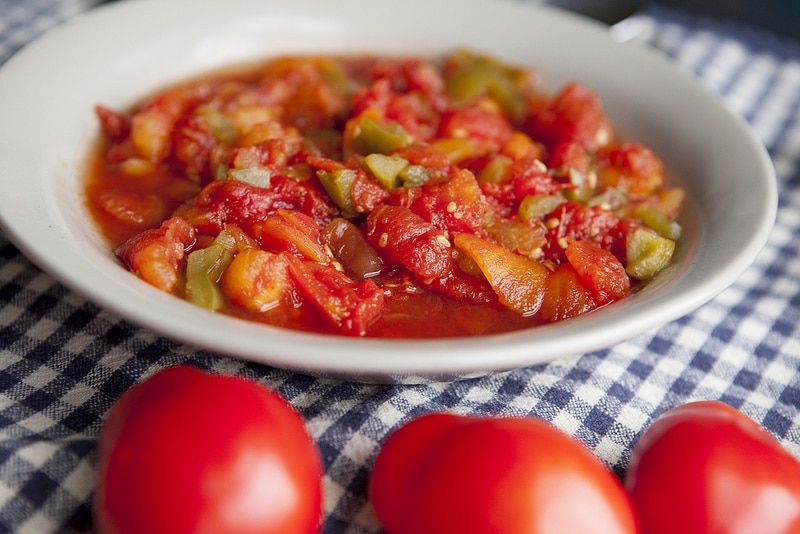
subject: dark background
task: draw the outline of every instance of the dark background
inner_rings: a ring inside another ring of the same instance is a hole
[[[657,0],[661,4],[676,7],[697,14],[704,14],[716,17],[729,19],[762,27],[795,39],[800,39],[800,0],[766,0],[762,1],[744,0]]]
[[[630,15],[648,3],[677,8],[696,15],[704,15],[743,23],[767,29],[775,33],[795,39],[800,39],[800,0],[624,0],[546,0],[546,3],[559,6],[612,24]]]

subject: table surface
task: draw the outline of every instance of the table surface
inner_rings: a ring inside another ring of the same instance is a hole
[[[342,382],[246,363],[186,347],[129,324],[77,296],[35,267],[0,233],[0,533],[91,532],[91,498],[94,486],[97,436],[108,407],[130,386],[161,368],[180,363],[251,377],[279,391],[302,413],[322,453],[325,470],[325,532],[373,533],[381,531],[366,498],[366,480],[380,442],[401,424],[422,413],[440,411],[467,414],[510,414],[542,417],[584,443],[619,475],[623,473],[638,435],[660,412],[694,399],[721,399],[757,420],[800,460],[800,95],[800,40],[725,20],[694,15],[671,8],[649,6],[634,18],[646,30],[641,39],[692,72],[750,124],[770,152],[777,172],[780,199],[776,225],[764,250],[735,284],[694,313],[608,349],[531,367],[457,382],[414,385],[382,385]],[[99,0],[0,0],[0,64],[23,45],[49,28],[89,8]]]

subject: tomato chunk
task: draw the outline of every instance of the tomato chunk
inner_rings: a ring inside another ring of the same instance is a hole
[[[286,254],[291,275],[306,298],[332,323],[341,329],[342,333],[350,335],[363,335],[369,325],[378,315],[383,305],[384,293],[371,279],[357,284],[332,266],[302,260]]]
[[[451,244],[443,232],[407,208],[400,206],[383,205],[369,215],[367,220],[366,235],[371,244],[392,263],[402,265],[408,269],[422,281],[429,281],[446,275],[451,266],[451,260],[449,252]]]
[[[654,193],[662,187],[664,182],[664,169],[662,161],[649,148],[637,143],[625,143],[603,154],[600,175],[600,179],[605,187],[612,187],[637,196],[644,196]]]
[[[157,225],[163,220],[166,209],[165,202],[158,195],[151,193],[132,193],[105,193],[98,195],[97,200],[103,210],[117,220],[123,223],[140,227]]]
[[[599,99],[593,91],[578,83],[571,83],[564,87],[543,109],[537,110],[528,119],[527,125],[532,138],[541,140],[550,147],[567,142],[575,142],[588,149],[593,150],[607,145],[613,138],[613,127],[603,108]]]
[[[128,135],[130,128],[130,118],[126,115],[101,105],[96,105],[95,110],[105,133],[113,140],[120,140]]]
[[[253,225],[254,238],[265,248],[277,251],[286,251],[319,262],[327,262],[329,258],[319,240],[320,232],[317,223],[310,217],[300,212],[279,208],[264,220]]]
[[[541,318],[547,322],[555,322],[575,317],[598,307],[591,291],[586,288],[574,267],[567,262],[555,268],[548,278],[546,291],[540,313]]]
[[[148,230],[130,239],[117,249],[116,253],[127,266],[144,280],[163,291],[172,292],[180,279],[181,267],[186,251],[195,243],[196,233],[193,227],[185,220],[179,217],[174,217],[167,220],[158,228]]]
[[[601,248],[591,241],[571,241],[564,251],[570,263],[575,269],[582,282],[592,290],[596,301],[601,304],[622,298],[627,295],[630,290],[630,281],[623,265],[613,254]]]
[[[549,273],[546,267],[532,260],[509,251],[482,238],[468,234],[457,234],[454,238],[455,245],[472,259],[480,268],[503,304],[523,316],[528,316],[537,313],[542,305]]]
[[[628,219],[622,219],[612,212],[599,206],[589,206],[575,201],[568,201],[558,205],[551,213],[544,217],[545,224],[548,229],[547,236],[547,245],[543,247],[547,258],[557,263],[563,263],[566,259],[564,252],[566,242],[586,240],[594,242],[602,248],[611,252],[622,262],[626,257],[626,237],[639,227],[637,223]]]
[[[327,223],[338,211],[320,190],[315,189],[308,184],[289,177],[276,176],[271,179],[270,188],[257,187],[233,180],[219,180],[212,182],[201,191],[191,203],[182,207],[178,213],[189,221],[202,232],[215,236],[226,223],[237,224],[248,232],[255,223],[259,222],[280,208],[288,208],[296,210],[318,221]]]
[[[236,305],[255,312],[264,312],[277,306],[283,301],[289,301],[293,287],[288,270],[289,264],[285,255],[265,251],[257,249],[246,249],[237,254],[222,276],[220,282],[221,289],[227,298]]]
[[[482,225],[484,214],[487,208],[482,193],[473,173],[466,169],[462,169],[453,175],[447,182],[440,184],[429,184],[417,189],[406,189],[399,195],[394,196],[404,205],[437,228],[453,232],[474,232]]]
[[[501,112],[479,107],[470,107],[445,114],[439,127],[439,136],[443,137],[480,139],[495,142],[498,147],[502,145],[511,137],[513,130],[507,118]]]

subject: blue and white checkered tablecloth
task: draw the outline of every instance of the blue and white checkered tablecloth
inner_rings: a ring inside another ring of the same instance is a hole
[[[542,417],[582,441],[618,473],[624,472],[636,436],[662,411],[693,399],[722,399],[759,421],[800,460],[800,53],[800,42],[729,22],[700,18],[670,9],[651,7],[636,17],[647,30],[647,43],[691,70],[749,123],[766,145],[778,171],[780,202],[777,223],[767,245],[752,266],[733,286],[694,313],[607,350],[471,380],[408,386],[394,386],[339,382],[237,361],[185,347],[121,320],[77,296],[35,267],[0,233],[0,532],[33,533],[91,531],[91,498],[94,485],[97,436],[105,413],[121,393],[146,375],[180,362],[251,377],[276,389],[302,413],[321,450],[325,468],[325,533],[372,533],[380,530],[365,496],[368,473],[380,442],[398,425],[419,414],[437,410],[477,414],[527,414]],[[0,63],[31,39],[97,2],[90,0],[0,0]]]

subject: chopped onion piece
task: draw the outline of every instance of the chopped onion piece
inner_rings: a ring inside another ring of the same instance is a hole
[[[271,171],[264,167],[247,167],[249,168],[237,169],[230,169],[227,175],[229,179],[245,183],[256,187],[267,188],[270,186]]]

